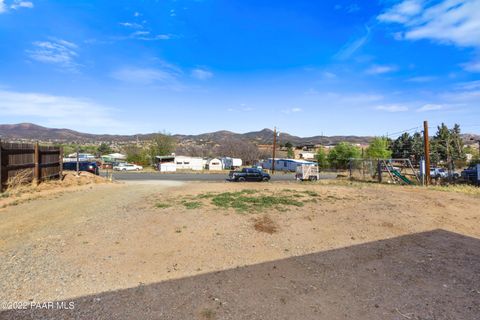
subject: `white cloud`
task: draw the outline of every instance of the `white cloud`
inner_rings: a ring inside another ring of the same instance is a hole
[[[381,105],[374,108],[377,110],[389,112],[394,113],[401,112],[405,112],[409,110],[410,109],[406,106],[400,105]]]
[[[423,83],[430,82],[436,80],[436,77],[430,76],[419,76],[417,77],[413,77],[406,80],[409,82],[419,83]]]
[[[150,35],[150,32],[146,31],[144,33],[138,32],[132,34],[133,38],[140,40],[150,41],[161,40],[170,40],[172,37],[172,35],[168,34],[164,34]]]
[[[298,107],[295,107],[290,109],[284,110],[282,110],[282,113],[286,114],[297,113],[304,111],[302,109]]]
[[[34,6],[34,4],[32,2],[28,1],[20,1],[16,0],[11,6],[12,9],[25,8],[33,8]]]
[[[163,40],[168,40],[173,38],[173,34],[156,34],[147,28],[145,26],[147,20],[143,20],[141,23],[133,22],[120,22],[119,24],[129,29],[135,29],[138,31],[135,31],[126,36],[114,37],[115,40],[127,40],[132,39],[148,41]],[[148,30],[141,30],[146,29]]]
[[[417,0],[406,0],[394,6],[385,12],[378,16],[379,21],[388,22],[406,23],[415,16],[419,14],[423,9],[423,1]]]
[[[467,63],[466,63],[461,66],[467,71],[476,73],[479,72],[480,74],[480,60],[478,61],[474,61]]]
[[[0,14],[6,12],[7,10],[6,3],[5,5],[4,0],[0,0]]]
[[[128,28],[139,29],[143,28],[143,25],[133,22],[120,22],[122,23],[118,23],[121,25]]]
[[[50,41],[38,41],[33,43],[34,48],[26,51],[30,58],[40,62],[54,64],[64,69],[72,71],[76,71],[78,66],[74,59],[78,56],[77,52],[78,46],[71,42],[59,39],[53,39]]]
[[[130,35],[133,37],[142,36],[146,36],[150,34],[150,31],[138,31],[134,32]]]
[[[344,6],[340,5],[341,4],[336,4],[334,7],[335,10],[342,10],[342,9],[347,13],[354,13],[360,10],[359,4],[353,3],[352,4]]]
[[[200,80],[207,80],[213,77],[213,73],[205,69],[199,68],[197,68],[192,70],[191,75],[193,77]]]
[[[25,1],[15,0],[13,2],[11,5],[7,5],[4,0],[0,0],[0,14],[2,13],[6,13],[9,9],[16,10],[20,9],[21,8],[33,8],[34,6],[34,4],[33,3],[29,1]]]
[[[472,81],[458,84],[457,86],[459,89],[466,90],[471,90],[480,89],[480,80],[475,80],[477,81]]]
[[[337,75],[336,74],[331,72],[326,71],[322,73],[323,78],[328,79],[333,79],[337,78]]]
[[[152,84],[160,84],[168,87],[172,89],[178,89],[181,87],[180,83],[178,79],[181,74],[180,70],[174,66],[164,63],[161,67],[157,68],[128,67],[124,67],[114,71],[111,75],[114,79],[130,83],[147,85]]]
[[[381,65],[377,65],[370,67],[365,73],[375,75],[388,73],[398,70],[399,69],[395,66]]]
[[[370,37],[370,30],[367,26],[366,29],[366,33],[362,36],[348,42],[335,54],[334,58],[340,60],[346,60],[348,59],[361,48],[367,43]]]
[[[417,112],[425,112],[436,111],[444,109],[445,107],[444,105],[436,104],[426,104],[424,105],[418,109],[417,108]]]
[[[255,110],[253,107],[247,106],[247,104],[241,103],[240,106],[240,108],[228,108],[227,111],[232,112],[251,112]]]
[[[40,122],[44,125],[58,127],[67,127],[83,131],[93,131],[112,132],[112,130],[118,130],[123,129],[125,125],[116,120],[110,116],[114,113],[112,109],[96,103],[88,99],[75,98],[71,97],[51,95],[47,94],[10,91],[0,89],[0,113],[3,116],[20,117],[26,121],[30,121]],[[93,109],[95,116],[91,116]]]
[[[113,39],[116,40],[132,40],[130,39],[149,41],[163,40],[167,40],[172,39],[173,35],[169,34],[152,34],[152,32],[143,30],[139,30],[131,33],[127,36],[114,37]]]
[[[439,3],[432,4],[430,1],[403,0],[400,4],[393,6],[377,17],[380,21],[388,23],[398,23],[403,25],[405,29],[397,38],[413,40],[427,39],[443,43],[452,44],[463,47],[480,47],[480,0],[444,0]]]

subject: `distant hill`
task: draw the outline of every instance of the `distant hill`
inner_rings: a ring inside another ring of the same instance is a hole
[[[89,134],[67,129],[49,128],[29,123],[22,123],[18,124],[8,124],[0,125],[0,139],[11,140],[29,140],[33,141],[37,140],[47,142],[76,142],[80,143],[97,142],[124,142],[149,139],[155,134],[121,135]],[[238,139],[253,142],[257,144],[272,144],[273,140],[273,131],[269,129],[262,129],[264,130],[240,134],[225,130],[195,135],[187,135],[177,134],[173,136],[182,142],[190,142],[198,144],[216,144],[220,143],[226,139]],[[348,141],[354,143],[366,144],[370,141],[371,137],[344,136],[324,137],[326,136],[302,137],[295,136],[287,133],[281,133],[278,142],[283,143],[290,142],[295,145],[314,144],[334,144],[343,141]]]
[[[148,140],[155,134],[122,135],[90,134],[67,129],[48,128],[30,123],[21,123],[19,124],[8,124],[0,125],[0,139],[9,140],[40,141],[45,142],[56,142],[60,143],[73,142],[79,143],[118,142],[128,143],[138,140]],[[184,144],[209,145],[221,144],[221,142],[227,139],[237,139],[245,141],[249,141],[259,145],[266,144],[272,144],[273,140],[273,131],[269,129],[264,129],[259,131],[249,132],[241,134],[225,130],[195,135],[187,135],[177,134],[173,136]],[[281,132],[277,143],[282,144],[289,142],[295,145],[321,144],[326,145],[333,145],[343,141],[359,144],[367,144],[371,141],[372,137],[364,136],[324,136],[300,137]],[[465,134],[463,136],[465,143],[471,144],[480,139],[480,135]]]

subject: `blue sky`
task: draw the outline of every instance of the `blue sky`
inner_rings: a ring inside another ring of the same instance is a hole
[[[163,131],[174,133],[196,134],[224,129],[241,133],[276,126],[282,131],[303,136],[320,135],[382,135],[420,126],[428,119],[432,126],[442,122],[463,124],[465,132],[480,133],[480,0],[322,1],[187,0],[165,1],[66,1],[34,0],[30,1],[0,0],[0,123],[32,122],[51,127],[65,127],[85,132],[130,134]]]

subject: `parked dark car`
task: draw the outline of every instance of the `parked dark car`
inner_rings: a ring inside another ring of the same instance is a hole
[[[99,168],[96,162],[82,161],[83,162],[79,162],[79,170],[82,171],[89,172],[96,175],[99,175]],[[63,170],[69,170],[76,171],[77,169],[77,164],[76,160],[71,162],[64,162],[63,165]]]
[[[270,180],[271,179],[270,175],[256,168],[244,168],[240,171],[232,171],[230,172],[228,180],[238,182],[252,181],[261,182],[261,181],[266,182]]]
[[[464,180],[475,184],[480,185],[480,164],[476,164],[478,165],[473,165],[462,171],[461,176]]]

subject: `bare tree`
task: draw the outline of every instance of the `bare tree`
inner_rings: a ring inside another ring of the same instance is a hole
[[[261,159],[263,155],[262,153],[255,144],[240,139],[230,138],[230,137],[221,141],[221,142],[214,152],[219,156],[224,156],[236,158],[241,158],[246,165],[250,165],[256,162]]]
[[[196,157],[212,157],[213,155],[213,149],[211,146],[205,145],[178,145],[175,151],[176,154],[189,156]]]

